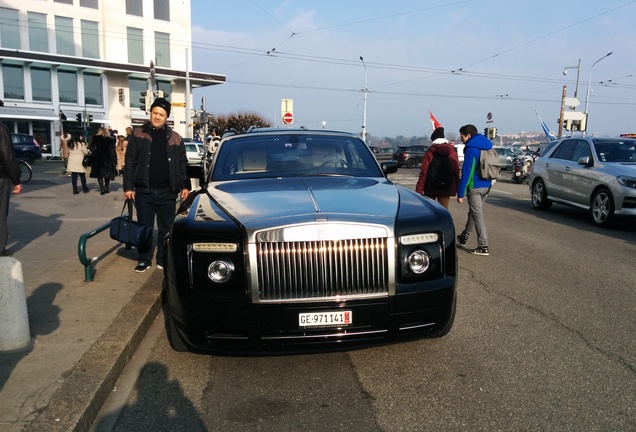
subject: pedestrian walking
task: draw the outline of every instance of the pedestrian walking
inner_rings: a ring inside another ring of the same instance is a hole
[[[68,147],[68,166],[67,168],[70,173],[73,194],[79,194],[77,180],[80,179],[83,193],[88,193],[89,189],[87,186],[86,173],[86,169],[83,163],[84,158],[89,152],[87,144],[82,140],[80,135],[78,132],[75,137],[68,141],[67,145]]]
[[[20,182],[20,174],[21,170],[18,162],[14,154],[13,146],[8,128],[0,121],[0,256],[5,257],[12,256],[12,251],[6,248],[8,237],[8,224],[7,224],[9,208],[9,203],[11,191],[15,194],[19,194],[23,191]]]
[[[150,120],[140,127],[134,129],[133,136],[126,149],[123,180],[124,184],[124,198],[135,200],[139,222],[150,227],[154,227],[156,217],[158,230],[156,265],[160,270],[164,266],[164,255],[161,243],[170,230],[175,216],[177,195],[184,201],[188,196],[191,186],[187,171],[188,163],[183,138],[166,124],[171,108],[170,102],[163,98],[156,98],[151,106]],[[151,267],[154,245],[154,241],[147,250],[139,250],[138,262],[135,272],[143,272]]]
[[[68,166],[68,156],[69,158],[68,149],[68,142],[72,139],[72,135],[66,130],[60,130],[60,147],[61,155],[63,160],[64,166],[63,174],[70,175],[70,174],[67,168]]]
[[[128,143],[126,139],[123,135],[118,135],[117,140],[116,150],[117,162],[117,175],[123,175],[123,169],[125,162],[125,154]]]
[[[477,234],[477,248],[468,251],[476,255],[489,256],[488,235],[483,210],[483,205],[490,191],[492,184],[491,180],[482,179],[479,175],[480,150],[488,150],[492,148],[492,142],[486,137],[478,132],[477,128],[472,123],[459,128],[461,141],[464,145],[464,161],[461,172],[461,177],[458,188],[457,197],[458,203],[462,203],[466,197],[469,206],[468,217],[465,227],[461,234],[457,236],[457,244],[461,247],[465,247],[469,238],[475,230]]]
[[[447,209],[449,206],[450,197],[456,195],[460,176],[459,163],[457,154],[454,148],[445,137],[443,127],[437,127],[431,135],[432,146],[425,153],[422,162],[418,181],[416,185],[416,192],[437,201]]]
[[[100,127],[91,144],[92,161],[91,168],[90,177],[97,179],[100,189],[100,196],[109,193],[109,185],[111,181],[115,179],[117,171],[117,159],[115,146],[116,146],[107,129]]]

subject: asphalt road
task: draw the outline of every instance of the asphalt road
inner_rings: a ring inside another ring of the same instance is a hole
[[[278,357],[220,357],[178,353],[170,350],[160,321],[149,333],[135,373],[121,383],[120,416],[114,429],[110,427],[120,413],[113,404],[96,423],[96,430],[213,431],[622,431],[636,430],[636,285],[633,262],[636,252],[636,228],[632,221],[622,221],[613,229],[595,228],[585,212],[554,205],[548,213],[531,209],[527,184],[518,185],[504,178],[495,185],[485,207],[491,252],[489,257],[474,256],[459,250],[458,311],[454,327],[447,337],[342,353]],[[412,188],[415,184],[417,171],[404,168],[390,178]],[[465,222],[467,205],[451,200],[451,209],[458,231]]]

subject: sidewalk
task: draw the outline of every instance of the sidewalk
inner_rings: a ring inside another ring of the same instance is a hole
[[[23,194],[11,197],[9,216],[9,247],[14,253],[13,258],[21,262],[27,299],[30,331],[35,343],[30,349],[15,353],[0,353],[0,430],[7,432],[30,431],[81,431],[88,430],[96,414],[112,389],[114,382],[159,311],[162,273],[154,267],[144,273],[135,273],[136,253],[111,240],[107,230],[89,239],[86,248],[87,256],[97,257],[93,282],[84,282],[84,268],[78,257],[78,241],[81,235],[107,223],[121,212],[123,201],[120,177],[111,184],[111,194],[99,195],[95,179],[88,179],[91,191],[86,194],[72,195],[70,177],[62,175],[62,162],[39,161],[34,164],[33,179],[25,185]]]

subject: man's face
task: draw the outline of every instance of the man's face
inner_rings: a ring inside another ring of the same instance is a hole
[[[470,134],[464,135],[460,134],[460,138],[462,143],[465,144],[470,137],[471,136]]]
[[[168,117],[166,111],[162,108],[157,106],[152,109],[150,116],[151,123],[154,128],[159,129],[163,128],[166,122]]]

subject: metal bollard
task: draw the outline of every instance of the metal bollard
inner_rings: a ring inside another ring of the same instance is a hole
[[[30,335],[25,291],[23,277],[22,267],[19,261],[10,257],[2,257],[0,260],[0,352],[20,351],[30,348],[34,343]]]

